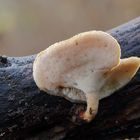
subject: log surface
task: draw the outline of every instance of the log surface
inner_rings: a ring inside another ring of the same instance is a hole
[[[36,86],[33,79],[32,74],[32,65],[35,58],[35,54],[31,56],[23,57],[6,57],[0,56],[0,139],[32,139],[31,136],[40,140],[47,139],[79,139],[77,138],[86,139],[112,139],[128,137],[140,137],[140,70],[136,75],[130,83],[112,95],[100,101],[99,111],[94,121],[88,124],[81,124],[75,120],[78,113],[79,108],[85,106],[84,104],[75,104],[68,101],[60,97],[51,96],[39,90]],[[122,25],[109,31],[108,32],[117,39],[121,46],[122,52],[122,58],[124,58],[132,56],[136,56],[140,57],[140,17],[128,23],[123,25]]]

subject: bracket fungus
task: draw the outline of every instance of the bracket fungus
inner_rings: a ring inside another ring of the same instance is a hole
[[[117,41],[110,35],[104,32],[100,31],[90,31],[88,32],[81,33],[67,40],[56,43],[52,45],[48,48],[38,54],[34,62],[33,67],[33,76],[36,83],[39,88],[44,91],[52,95],[61,96],[73,102],[87,102],[87,107],[86,111],[79,114],[80,118],[88,122],[94,119],[95,115],[97,114],[98,108],[99,100],[110,95],[115,91],[127,84],[132,78],[140,67],[140,58],[136,57],[132,57],[123,59],[120,59],[121,53],[120,47]]]

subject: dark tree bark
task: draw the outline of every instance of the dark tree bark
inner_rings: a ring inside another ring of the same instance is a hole
[[[45,136],[44,140],[53,138],[60,139],[76,139],[80,138],[85,139],[111,139],[129,137],[140,137],[140,70],[136,75],[130,83],[126,86],[109,97],[101,100],[100,103],[98,115],[96,117],[91,123],[87,124],[80,123],[75,120],[78,113],[78,109],[86,105],[82,104],[75,104],[68,101],[60,97],[51,96],[45,93],[40,91],[36,86],[33,80],[32,73],[32,64],[35,58],[35,55],[31,56],[23,57],[0,57],[0,139],[23,139],[28,138],[37,134],[40,132],[42,133],[37,136],[39,140],[40,139]],[[139,56],[140,58],[140,18],[136,19],[109,31],[118,41],[120,43],[122,51],[122,57]]]

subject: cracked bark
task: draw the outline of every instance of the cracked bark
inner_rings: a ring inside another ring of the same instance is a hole
[[[60,97],[51,96],[39,90],[36,86],[33,80],[32,73],[32,64],[35,58],[35,54],[31,56],[23,57],[6,57],[0,56],[0,139],[34,139],[32,137],[39,139],[79,139],[77,138],[86,139],[114,139],[128,137],[140,137],[140,70],[136,75],[130,83],[109,97],[101,100],[100,102],[98,115],[96,116],[95,120],[88,124],[75,123],[76,115],[79,108],[85,106],[84,104],[75,104],[68,101]],[[107,32],[111,33],[116,39],[117,39],[121,46],[122,52],[122,58],[133,56],[137,56],[140,57],[140,17],[125,24],[113,29]]]

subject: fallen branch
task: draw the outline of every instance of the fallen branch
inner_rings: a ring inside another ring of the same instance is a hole
[[[72,103],[62,98],[49,95],[40,91],[36,86],[33,80],[32,73],[32,64],[36,55],[32,56],[22,57],[0,57],[0,138],[7,139],[13,138],[16,139],[27,138],[36,134],[44,130],[46,131],[38,136],[45,136],[45,139],[56,138],[58,139],[63,138],[71,139],[73,138],[77,139],[82,137],[83,139],[92,138],[112,139],[124,137],[136,137],[140,136],[139,131],[140,133],[140,70],[137,74],[129,84],[109,97],[104,99],[100,101],[99,111],[94,121],[88,124],[75,123],[75,119],[79,108],[80,107],[86,106]],[[118,41],[120,43],[122,51],[122,57],[139,56],[140,58],[140,18],[136,19],[109,31]]]

